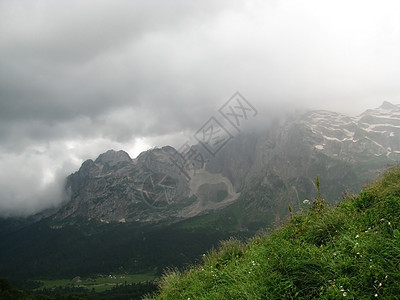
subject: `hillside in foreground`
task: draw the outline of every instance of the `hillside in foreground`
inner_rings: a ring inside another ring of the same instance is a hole
[[[303,212],[292,216],[282,227],[266,235],[255,237],[246,243],[231,239],[221,243],[220,248],[203,255],[203,264],[189,268],[183,273],[171,270],[166,273],[160,283],[160,293],[147,299],[311,299],[315,298],[326,299],[400,299],[400,166],[387,171],[378,179],[367,187],[357,196],[349,195],[335,207],[327,208],[318,196],[313,204],[304,204]]]

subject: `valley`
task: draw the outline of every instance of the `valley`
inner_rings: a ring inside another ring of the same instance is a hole
[[[18,288],[31,289],[51,289],[61,285],[64,289],[79,287],[101,293],[118,285],[132,284],[161,277],[166,269],[175,268],[182,270],[200,262],[202,256],[218,246],[219,242],[234,237],[242,242],[261,232],[270,232],[285,222],[291,213],[304,209],[303,200],[315,198],[316,190],[314,180],[317,175],[321,182],[321,195],[333,207],[345,197],[359,192],[366,183],[374,179],[386,168],[397,164],[400,157],[400,106],[385,102],[379,108],[367,110],[358,117],[350,117],[333,112],[321,111],[304,112],[266,127],[238,134],[212,158],[200,145],[192,145],[189,151],[202,154],[206,159],[204,165],[185,165],[191,176],[189,181],[170,159],[177,156],[177,150],[169,146],[147,150],[132,160],[127,152],[111,150],[99,155],[97,159],[84,161],[81,168],[66,178],[65,190],[68,200],[55,209],[26,218],[0,219],[0,277],[6,277]],[[124,274],[128,280],[112,279],[118,274]],[[97,274],[113,274],[111,279]],[[70,282],[79,276],[80,284]]]

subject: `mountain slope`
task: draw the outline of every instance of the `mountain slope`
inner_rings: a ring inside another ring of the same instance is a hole
[[[284,226],[267,235],[256,237],[244,244],[236,240],[230,240],[223,242],[217,251],[212,251],[203,257],[204,265],[193,267],[182,273],[176,271],[167,273],[160,283],[161,291],[154,299],[336,299],[344,298],[355,299],[370,299],[374,298],[399,299],[400,291],[400,209],[400,166],[388,171],[373,184],[365,188],[359,196],[349,196],[335,208],[329,209],[315,205],[299,214],[292,216]]]

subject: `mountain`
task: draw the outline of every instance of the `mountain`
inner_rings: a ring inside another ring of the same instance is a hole
[[[305,115],[304,120],[305,125],[310,129],[315,136],[315,143],[320,140],[319,144],[314,146],[319,150],[332,157],[337,157],[343,161],[358,162],[365,162],[365,156],[374,156],[378,157],[384,155],[395,161],[400,158],[400,110],[399,106],[384,102],[378,109],[368,110],[359,116],[352,118],[340,114],[329,112],[311,112]]]
[[[314,199],[316,192],[314,177],[319,176],[322,197],[330,204],[339,202],[344,194],[358,193],[367,182],[377,177],[379,173],[389,165],[397,164],[400,153],[400,106],[385,102],[378,108],[368,110],[356,117],[325,111],[311,111],[291,115],[284,120],[273,120],[268,127],[237,133],[215,152],[210,153],[211,144],[184,145],[178,149],[167,146],[146,151],[133,159],[124,151],[107,151],[94,160],[86,160],[78,171],[67,177],[66,191],[70,199],[55,211],[49,210],[25,220],[19,219],[0,220],[0,275],[14,279],[64,278],[123,270],[135,273],[161,273],[164,267],[181,267],[190,263],[221,240],[233,236],[244,238],[250,237],[260,230],[278,225],[288,216],[290,210],[295,211],[304,207],[303,200]],[[215,142],[220,145],[224,139],[218,138]]]
[[[397,164],[400,157],[400,107],[385,102],[381,107],[367,111],[357,117],[350,117],[339,113],[324,111],[315,111],[307,112],[288,121],[284,125],[271,128],[268,133],[258,138],[254,158],[254,162],[247,175],[245,187],[241,199],[245,207],[255,206],[270,216],[270,220],[278,220],[287,214],[287,206],[299,207],[303,200],[312,198],[315,194],[314,178],[318,175],[322,183],[321,191],[323,195],[331,204],[340,200],[344,191],[355,193],[359,192],[365,183],[375,178],[384,169],[388,166]]]
[[[54,215],[54,219],[59,220],[79,216],[104,222],[153,222],[165,221],[174,222],[222,209],[237,201],[243,201],[264,211],[271,212],[274,218],[279,219],[286,213],[288,205],[297,206],[305,199],[311,198],[315,190],[313,179],[318,175],[324,184],[323,195],[332,202],[337,201],[345,189],[357,193],[365,182],[375,177],[380,170],[400,159],[400,106],[384,102],[379,108],[368,110],[356,118],[329,111],[312,111],[293,116],[282,125],[278,122],[274,125],[256,132],[237,134],[214,158],[198,144],[187,148],[187,153],[197,153],[202,159],[197,166],[185,166],[185,155],[170,146],[148,150],[132,160],[126,152],[111,150],[100,155],[95,161],[89,160],[85,161],[77,172],[68,176],[66,188],[72,199]],[[184,167],[179,169],[177,162]]]
[[[156,222],[162,220],[178,220],[200,214],[205,211],[216,209],[226,206],[237,198],[237,193],[233,191],[232,183],[221,174],[209,172],[205,169],[200,169],[189,183],[174,165],[171,160],[178,152],[171,147],[167,146],[160,149],[148,150],[132,160],[126,152],[110,150],[98,157],[95,161],[89,160],[85,161],[77,172],[69,176],[66,184],[66,188],[72,199],[54,215],[54,220],[63,220],[70,217],[83,217],[104,222]],[[210,199],[211,194],[219,199]]]

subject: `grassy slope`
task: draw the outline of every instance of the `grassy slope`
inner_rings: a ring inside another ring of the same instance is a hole
[[[389,170],[378,180],[364,189],[360,196],[350,196],[333,209],[310,209],[294,216],[283,226],[270,234],[253,238],[245,244],[233,239],[222,243],[219,248],[203,256],[203,266],[195,266],[182,273],[175,271],[167,271],[160,283],[161,291],[154,299],[310,299],[314,298],[329,299],[373,299],[377,298],[400,299],[400,167]]]

